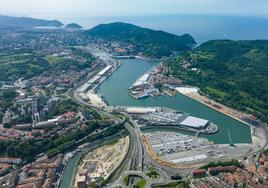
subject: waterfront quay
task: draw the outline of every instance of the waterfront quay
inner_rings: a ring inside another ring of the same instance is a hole
[[[105,59],[110,57],[105,56],[105,53],[103,54],[95,49],[94,53],[97,58],[101,58],[102,62],[102,65],[101,65],[99,70],[95,72],[90,73],[89,78],[86,82],[76,89],[74,93],[74,97],[78,98],[83,101],[83,102],[88,103],[93,107],[100,109],[101,109],[107,106],[104,100],[103,99],[97,92],[98,87],[115,71],[121,66],[121,63],[118,61],[110,58],[107,62],[107,59]]]
[[[195,167],[199,165],[201,166],[212,161],[222,160],[226,160],[231,158],[235,158],[250,151],[250,146],[247,144],[242,144],[235,147],[228,145],[217,145],[207,139],[203,138],[199,138],[194,136],[184,135],[179,133],[171,132],[164,132],[157,132],[145,133],[144,135],[155,153],[160,159],[166,161],[175,166],[182,168],[188,168]]]
[[[119,106],[114,108],[115,111],[120,112],[125,112],[131,115],[132,117],[140,128],[145,127],[159,127],[157,126],[164,127],[173,127],[179,129],[197,132],[197,134],[201,133],[210,134],[217,133],[218,129],[217,125],[214,124],[205,119],[200,118],[192,116],[190,114],[170,109],[166,108],[156,107],[127,107]]]
[[[227,161],[232,159],[243,160],[243,158],[255,153],[266,146],[265,142],[266,138],[261,135],[259,130],[252,129],[252,143],[236,143],[231,127],[228,139],[222,144],[215,143],[213,139],[203,138],[206,135],[216,135],[223,130],[224,132],[226,128],[222,125],[223,121],[220,115],[216,114],[222,121],[212,120],[210,114],[206,119],[206,108],[198,103],[195,109],[202,108],[201,116],[194,112],[190,114],[191,110],[178,109],[183,106],[184,100],[177,103],[178,97],[177,93],[174,97],[160,96],[156,100],[150,97],[137,100],[132,98],[129,94],[129,89],[139,75],[144,75],[145,69],[141,68],[139,72],[132,76],[133,71],[125,70],[126,62],[117,64],[115,59],[112,61],[107,53],[95,50],[99,57],[103,58],[103,63],[101,67],[92,74],[88,80],[74,91],[74,99],[80,103],[92,107],[102,114],[113,118],[120,116],[125,117],[124,126],[129,136],[129,142],[128,151],[124,153],[124,157],[117,167],[112,172],[111,176],[106,176],[109,182],[107,187],[127,187],[142,178],[146,181],[146,187],[172,182],[171,177],[179,173],[183,178],[187,178],[192,170],[212,162],[220,160]],[[146,132],[142,129],[147,128],[165,128],[165,131],[154,131]],[[86,168],[102,169],[96,167],[95,162],[89,162]],[[197,133],[190,136],[178,132],[186,130]],[[150,179],[149,175],[153,170],[158,174],[156,179]],[[147,63],[134,59],[129,59],[126,61],[132,61],[136,63]],[[76,160],[84,164],[88,163],[81,158]],[[167,81],[164,77],[160,82],[167,82],[171,85],[171,80]],[[141,76],[142,80],[149,81],[147,76]],[[82,177],[79,182],[86,180],[88,185],[89,181]],[[99,99],[103,105],[97,105]],[[104,151],[103,156],[107,156],[107,152]],[[172,99],[172,105],[167,101]],[[120,78],[114,79],[119,74]],[[129,179],[126,184],[124,179]],[[85,174],[77,172],[82,176]],[[92,182],[98,180],[93,178]],[[202,133],[200,138],[198,133]],[[134,67],[140,67],[135,64]],[[93,172],[90,176],[95,174]]]
[[[168,77],[164,75],[167,71],[165,67],[164,67],[162,63],[158,65],[153,67],[149,70],[146,72],[135,81],[128,90],[129,90],[129,94],[132,98],[136,99],[140,99],[148,97],[156,98],[157,96],[164,95],[175,96],[176,94],[175,87],[181,85],[181,81],[174,78]]]

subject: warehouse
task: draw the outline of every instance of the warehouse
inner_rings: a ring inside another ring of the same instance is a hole
[[[209,123],[209,121],[204,119],[199,118],[191,116],[189,116],[183,120],[180,124],[180,125],[193,128],[198,129],[204,129]]]
[[[147,113],[156,112],[157,109],[156,108],[146,107],[127,107],[126,110],[127,113],[134,114],[143,114]]]
[[[138,87],[139,86],[143,86],[148,84],[147,81],[150,75],[150,74],[147,73],[145,74],[138,79],[132,86],[132,88]]]

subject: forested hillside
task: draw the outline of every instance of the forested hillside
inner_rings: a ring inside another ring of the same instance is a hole
[[[16,29],[21,28],[31,28],[41,26],[48,26],[59,27],[63,25],[62,23],[56,20],[49,20],[39,19],[24,17],[20,17],[2,16],[0,14],[0,28],[7,28],[11,29],[12,28]]]
[[[71,54],[71,56],[63,57],[53,54],[42,54],[35,50],[29,49],[20,50],[16,50],[0,49],[0,80],[5,81],[13,81],[20,78],[24,78],[27,79],[40,74],[47,71],[52,72],[60,72],[64,70],[74,70],[78,71],[87,68],[91,67],[91,63],[93,62],[94,58],[91,54],[84,52],[78,49],[69,47],[65,49]]]
[[[264,40],[252,41],[241,41],[219,40],[210,41],[203,44],[194,50],[172,59],[168,60],[169,73],[181,79],[187,84],[199,86],[202,92],[216,100],[227,105],[246,112],[249,112],[268,122],[268,41]]]
[[[117,22],[118,23],[105,24],[101,24],[95,27],[88,31],[89,35],[95,38],[100,38],[106,40],[113,41],[117,41],[130,44],[136,47],[135,48],[136,52],[143,52],[146,56],[155,57],[159,58],[163,56],[167,56],[171,55],[175,51],[182,51],[191,49],[196,43],[191,35],[187,34],[180,36],[175,35],[162,31],[158,31],[144,28],[140,27],[130,24]]]

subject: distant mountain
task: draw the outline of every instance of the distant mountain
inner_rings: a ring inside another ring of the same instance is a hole
[[[69,23],[71,24],[67,24],[65,27],[65,29],[69,29],[74,30],[80,29],[83,27],[78,24],[74,23]]]
[[[130,24],[117,22],[115,23],[105,24],[101,24],[87,31],[88,34],[94,38],[98,38],[111,41],[117,41],[131,44],[135,46],[136,52],[143,52],[145,55],[158,58],[171,55],[174,52],[183,51],[191,49],[196,43],[191,35],[187,34],[180,36],[175,35],[162,31],[158,31],[150,29],[140,27]]]
[[[0,14],[0,28],[32,28],[40,26],[51,27],[59,27],[63,25],[62,23],[56,20],[49,20],[39,19],[24,17],[20,17],[2,16]]]

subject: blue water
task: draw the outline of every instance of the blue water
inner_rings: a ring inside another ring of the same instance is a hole
[[[156,15],[152,16],[146,16],[124,17],[94,17],[72,18],[71,20],[78,23],[82,25],[86,28],[90,28],[96,25],[102,23],[119,22],[126,22],[138,25],[139,26],[150,28],[158,30],[163,30],[175,34],[179,35],[187,33],[191,34],[199,44],[206,41],[214,39],[222,39],[243,40],[264,39],[268,39],[268,18],[252,17],[225,16],[193,15]],[[65,22],[69,22],[69,19],[63,18],[62,21]]]
[[[223,144],[230,143],[230,140],[228,136],[228,132],[229,130],[233,143],[251,143],[251,136],[250,127],[204,105],[180,94],[178,94],[174,97],[164,96],[160,96],[155,99],[151,97],[138,100],[133,98],[128,95],[128,88],[142,75],[148,70],[158,63],[149,62],[141,60],[135,59],[126,59],[121,67],[116,71],[107,79],[103,82],[99,89],[99,91],[103,96],[110,106],[150,106],[165,107],[189,113],[194,116],[201,118],[207,119],[212,122],[218,125],[219,129],[217,133],[210,135],[201,135],[218,144]]]

